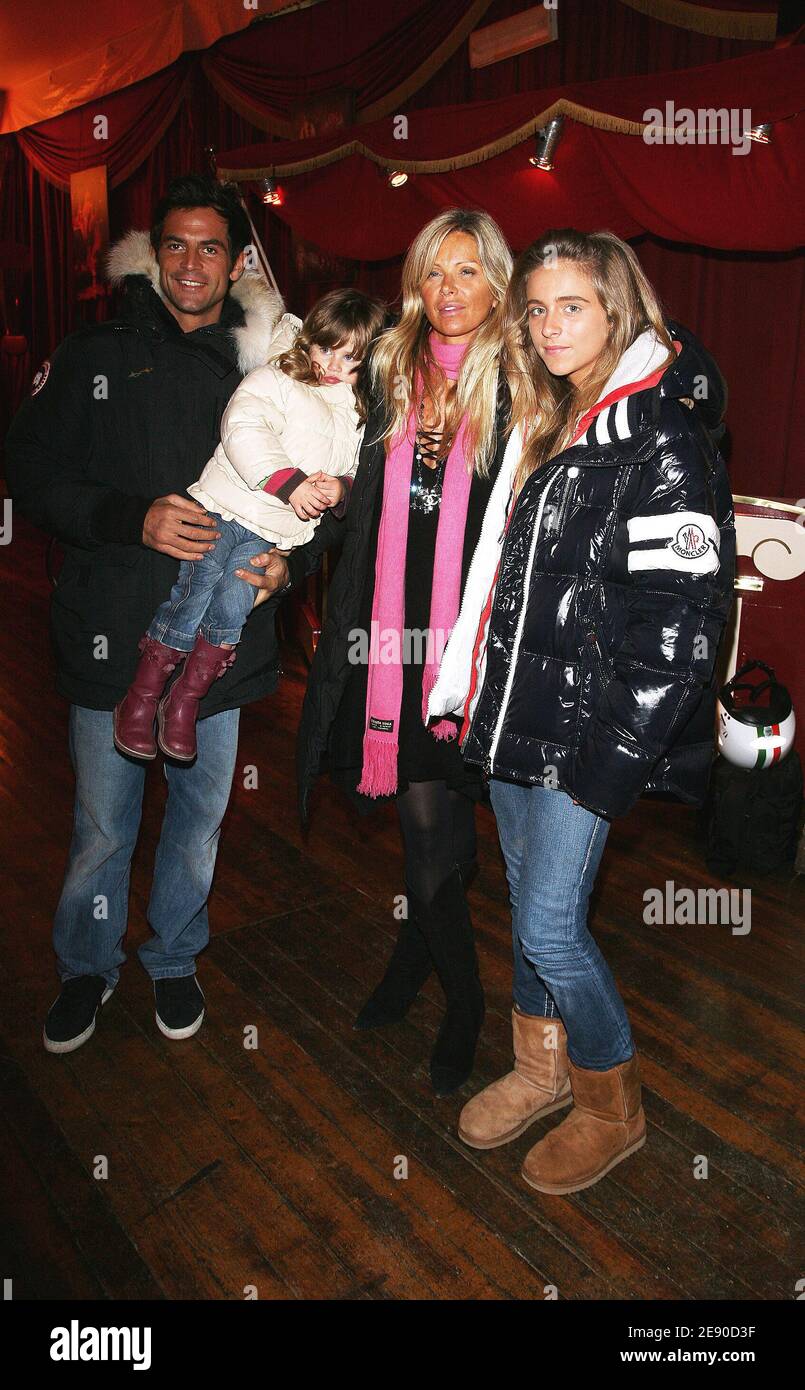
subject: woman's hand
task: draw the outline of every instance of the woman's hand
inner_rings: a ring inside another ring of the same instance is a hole
[[[289,573],[285,557],[291,552],[275,549],[250,557],[250,564],[263,568],[265,573],[253,573],[240,569],[234,571],[238,576],[258,590],[254,603],[255,607],[269,598],[272,594],[286,586],[289,581]]]

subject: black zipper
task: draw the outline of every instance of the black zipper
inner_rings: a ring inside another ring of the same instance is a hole
[[[573,475],[567,477],[557,520],[557,535],[560,535],[568,506],[570,494],[577,475]]]
[[[603,656],[595,631],[588,631],[585,636],[586,641],[598,671],[599,678],[605,683],[609,678],[606,669]]]

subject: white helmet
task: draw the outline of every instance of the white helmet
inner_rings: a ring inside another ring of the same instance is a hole
[[[729,682],[720,689],[718,703],[718,745],[720,753],[732,764],[747,769],[768,768],[785,757],[793,745],[796,726],[795,716],[788,690],[777,682],[774,671],[762,661],[752,661],[743,665]],[[767,673],[767,679],[759,683],[743,682],[739,679],[755,668],[760,668]],[[748,697],[735,699],[735,693],[749,692]],[[757,703],[764,691],[769,693],[763,704]]]

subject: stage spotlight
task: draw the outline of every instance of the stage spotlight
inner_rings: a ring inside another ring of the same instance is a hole
[[[529,163],[534,167],[548,171],[552,170],[554,166],[554,156],[561,137],[564,123],[564,117],[560,116],[554,118],[544,127],[536,132],[535,137],[536,142],[535,153],[529,159]]]
[[[763,123],[749,129],[745,134],[752,140],[758,143],[768,144],[770,142],[772,127],[772,123]]]
[[[259,181],[260,192],[263,203],[267,205],[281,205],[283,201],[283,196],[273,177],[266,177]]]
[[[397,188],[403,186],[408,180],[408,173],[400,170],[393,170],[388,173],[388,183],[393,188]]]

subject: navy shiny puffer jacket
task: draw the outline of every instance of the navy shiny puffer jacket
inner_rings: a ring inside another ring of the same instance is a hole
[[[587,808],[608,818],[624,814],[644,792],[668,795],[696,805],[703,801],[714,755],[715,661],[732,602],[735,564],[733,503],[725,465],[716,444],[727,393],[716,364],[691,334],[671,322],[667,325],[682,349],[655,386],[628,395],[599,413],[581,440],[532,473],[517,498],[505,535],[489,625],[483,682],[470,703],[471,721],[462,746],[467,761],[483,765],[487,776],[559,786]]]

